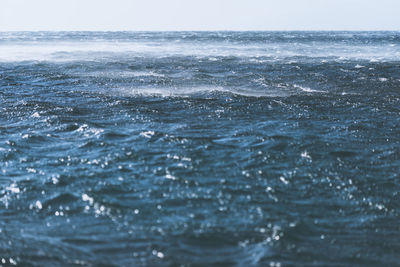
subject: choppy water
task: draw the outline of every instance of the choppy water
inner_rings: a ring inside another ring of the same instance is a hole
[[[108,32],[0,33],[0,265],[45,266],[128,266],[155,265],[212,266],[393,266],[400,263],[400,32],[176,32],[160,33]]]

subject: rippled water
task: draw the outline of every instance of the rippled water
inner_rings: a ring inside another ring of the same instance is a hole
[[[396,266],[400,261],[400,32],[171,32],[157,33],[135,32],[2,32],[0,39],[0,265],[45,266],[152,266],[156,265],[211,266]]]

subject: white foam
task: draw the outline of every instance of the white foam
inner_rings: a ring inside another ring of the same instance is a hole
[[[150,138],[156,133],[153,131],[147,131],[145,132],[141,132],[140,135],[146,138]]]
[[[151,96],[174,97],[186,97],[196,94],[215,92],[221,92],[236,93],[235,91],[229,90],[222,87],[155,87],[149,88],[143,87],[145,88],[129,88],[115,89],[125,95],[140,96]]]
[[[96,72],[83,73],[84,76],[94,77],[113,78],[120,78],[141,77],[165,77],[165,75],[151,71],[94,71]]]
[[[11,191],[9,192],[13,193],[17,194],[21,192],[21,190],[17,185],[16,183],[13,183],[7,187],[6,186],[6,190]]]
[[[323,91],[312,89],[308,87],[300,86],[301,85],[294,84],[293,87],[294,87],[301,90],[301,91],[310,93],[319,92],[323,92]]]
[[[302,92],[313,93],[317,92],[322,93],[325,92],[297,85],[285,85],[272,86],[264,89],[254,88],[246,87],[248,88],[239,88],[216,86],[204,86],[182,87],[128,87],[108,88],[102,91],[103,94],[107,94],[137,97],[145,96],[156,97],[184,97],[203,96],[207,98],[214,98],[213,94],[224,93],[252,97],[286,97],[292,95],[301,94]],[[301,90],[293,90],[293,88],[299,89]]]
[[[24,41],[6,42],[0,43],[0,62],[37,61],[64,61],[87,60],[100,60],[106,58],[120,58],[144,56],[148,57],[193,56],[212,61],[219,60],[219,57],[234,57],[255,58],[253,62],[262,64],[266,61],[258,57],[269,58],[276,60],[299,56],[327,58],[325,57],[334,57],[340,60],[355,59],[362,59],[374,62],[385,60],[400,60],[400,46],[368,45],[327,44],[301,43],[282,43],[278,44],[274,43],[254,43],[248,44],[217,42],[168,42],[160,40],[150,41],[142,41],[138,40],[122,42],[108,41],[102,40],[80,41],[51,40],[53,41]]]

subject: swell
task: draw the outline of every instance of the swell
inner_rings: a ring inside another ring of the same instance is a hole
[[[300,58],[287,61],[278,61],[262,58],[253,58],[247,59],[226,57],[221,57],[211,61],[179,56],[154,59],[148,58],[138,58],[101,62],[89,61],[65,63],[54,63],[46,62],[18,65],[7,63],[0,64],[2,78],[0,84],[5,90],[11,89],[14,85],[25,89],[29,95],[29,87],[43,88],[43,94],[49,94],[48,87],[82,91],[101,92],[118,95],[131,95],[188,96],[210,92],[232,93],[247,96],[283,96],[326,93],[337,94],[357,94],[361,95],[396,94],[397,89],[400,85],[400,75],[397,70],[400,66],[399,61],[383,62],[374,62],[362,60],[327,60]]]
[[[89,56],[85,51],[57,53],[53,59],[1,61],[0,66],[0,246],[2,264],[43,266],[72,265],[151,265],[260,265],[264,266],[319,265],[350,265],[355,266],[396,265],[399,260],[398,227],[399,215],[400,132],[399,61],[396,54],[383,56],[387,51],[397,53],[397,33],[66,33],[19,33],[8,36],[10,43],[38,38],[38,47],[45,40],[75,42],[80,49],[79,38],[92,42],[137,41],[149,40],[161,44],[178,40],[194,47],[183,52],[158,56],[152,52],[96,52]],[[376,57],[353,52],[369,38],[373,52],[384,45],[385,50]],[[308,45],[324,55],[299,55],[286,48]],[[254,51],[273,42],[273,55],[254,56]],[[340,58],[339,48],[350,51],[352,58]],[[204,42],[207,49],[191,55]],[[168,44],[154,47],[164,52]],[[246,50],[246,42],[252,43],[250,52]],[[227,52],[217,50],[226,46]]]

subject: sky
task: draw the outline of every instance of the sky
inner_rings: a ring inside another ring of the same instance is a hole
[[[88,30],[111,31],[121,30],[142,31],[207,30],[354,30],[400,30],[400,0],[195,0],[50,0],[0,0],[0,31],[29,31],[52,30]]]

